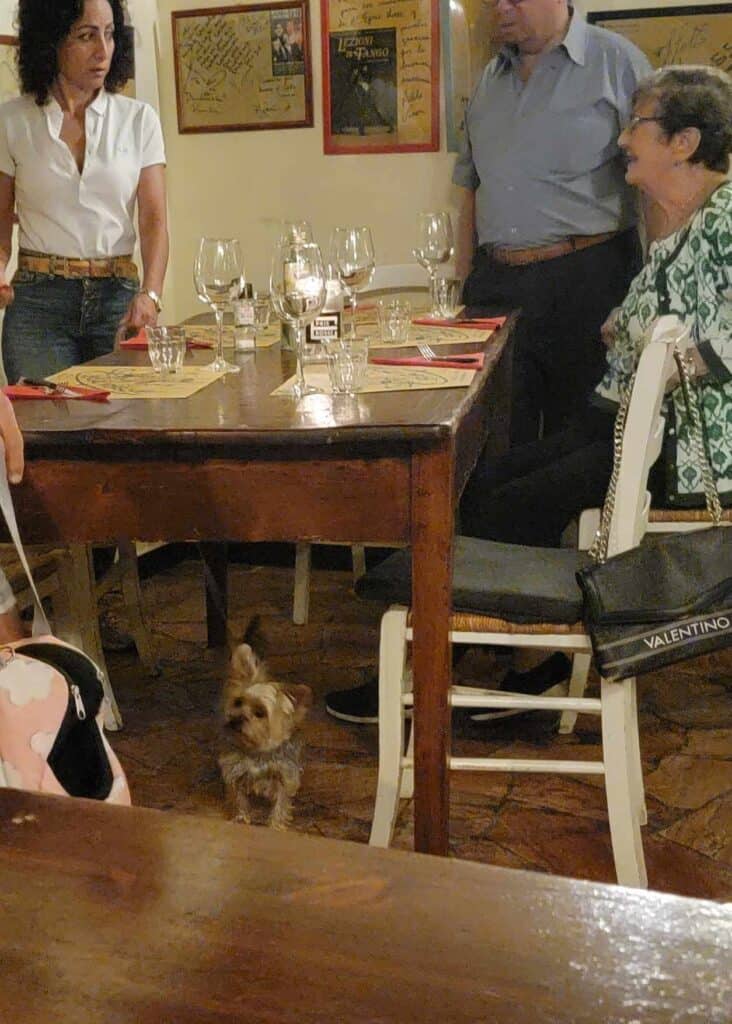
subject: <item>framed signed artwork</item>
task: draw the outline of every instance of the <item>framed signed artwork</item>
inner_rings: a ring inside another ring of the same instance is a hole
[[[172,23],[179,132],[184,133],[256,130],[313,126],[312,77],[310,52],[309,11],[307,0],[296,2],[276,2],[172,12]]]
[[[433,151],[439,149],[439,29],[438,0],[398,0],[394,4],[376,0],[321,0],[324,148],[325,154],[343,154]]]
[[[701,64],[714,66],[732,73],[732,3],[718,4],[632,10],[596,11],[587,14],[588,21],[619,33],[637,45],[645,54],[654,68],[672,64]]]

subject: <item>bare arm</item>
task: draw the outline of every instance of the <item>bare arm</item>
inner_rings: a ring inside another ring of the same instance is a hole
[[[165,182],[165,167],[159,164],[143,168],[140,177],[137,194],[140,241],[143,269],[142,288],[161,294],[168,260],[169,244],[167,221]],[[157,323],[157,311],[154,303],[148,295],[138,294],[131,303],[123,322],[133,328],[139,328],[147,324]]]
[[[455,266],[456,276],[463,280],[467,277],[472,265],[475,234],[475,194],[473,190],[467,188],[459,187],[459,206],[456,239],[456,245]]]
[[[4,308],[13,301],[13,291],[6,279],[6,268],[12,253],[12,231],[13,227],[15,199],[14,190],[15,179],[0,171],[0,308]]]

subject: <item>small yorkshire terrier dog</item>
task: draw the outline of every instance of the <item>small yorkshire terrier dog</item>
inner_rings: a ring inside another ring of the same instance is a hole
[[[312,702],[312,692],[307,685],[287,685],[271,680],[266,667],[248,643],[244,642],[234,650],[223,692],[224,742],[218,761],[234,821],[251,823],[252,802],[270,805],[268,826],[284,831],[291,820],[292,799],[300,787],[302,769],[300,742],[292,736],[304,719]],[[253,633],[250,626],[245,641]]]

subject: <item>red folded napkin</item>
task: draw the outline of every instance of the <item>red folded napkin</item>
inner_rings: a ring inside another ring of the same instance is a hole
[[[119,348],[127,350],[147,350],[148,346],[148,342],[143,329],[138,334],[119,343]],[[213,342],[199,340],[187,339],[186,344],[187,349],[209,349],[213,348]]]
[[[53,390],[39,386],[20,384],[7,385],[2,388],[4,394],[12,400],[30,399],[35,400],[49,399],[54,400],[74,400],[107,401],[111,392],[107,390],[64,385],[57,390]]]
[[[423,326],[448,327],[456,327],[477,329],[484,330],[489,330],[501,328],[506,320],[505,316],[470,319],[463,318],[445,319],[420,318],[411,320],[413,324]]]
[[[429,359],[423,356],[395,358],[371,357],[370,362],[374,364],[448,368],[475,370],[482,370],[485,355],[481,352],[465,354],[452,358],[447,354],[444,358],[434,359]]]

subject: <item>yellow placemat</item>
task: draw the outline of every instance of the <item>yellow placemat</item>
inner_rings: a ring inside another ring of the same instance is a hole
[[[196,341],[208,343],[215,347],[217,336],[217,329],[215,325],[184,325],[185,336],[187,341]],[[257,335],[256,342],[256,347],[269,347],[281,340],[281,326],[280,322],[275,322]],[[223,342],[225,348],[233,348],[235,341],[233,326],[228,325],[223,328]]]
[[[370,365],[366,369],[365,381],[358,390],[359,394],[461,387],[468,387],[471,383],[476,371],[472,370],[430,367],[405,367]],[[308,383],[327,394],[331,394],[331,389],[327,367],[320,364],[304,366],[305,377]],[[287,380],[272,392],[273,396],[292,396],[295,376]]]
[[[369,349],[414,347],[417,343],[426,343],[432,345],[464,345],[470,343],[484,343],[496,332],[492,329],[483,329],[443,326],[432,326],[411,324],[408,338],[405,342],[381,341],[375,307],[357,311],[356,322],[356,332],[358,336],[369,336]],[[349,313],[345,313],[343,330],[346,335],[350,329]],[[419,312],[412,315],[420,316]]]
[[[176,374],[163,378],[150,367],[132,366],[95,366],[81,365],[68,368],[48,378],[59,384],[108,390],[112,399],[126,399],[187,398],[222,376],[221,372],[213,372],[204,366],[184,366]]]

